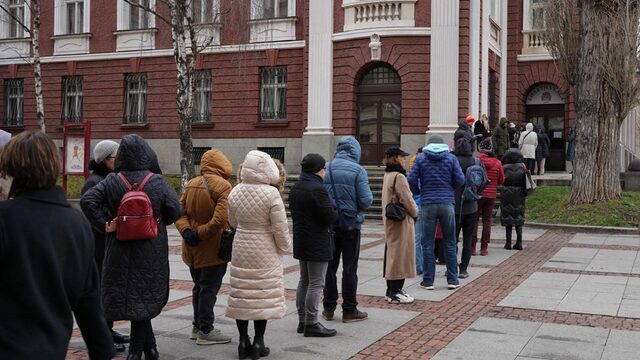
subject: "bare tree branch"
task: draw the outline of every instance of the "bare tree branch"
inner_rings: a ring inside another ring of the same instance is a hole
[[[23,19],[19,19],[18,17],[11,13],[11,11],[4,4],[0,3],[0,10],[4,11],[10,18],[11,20],[16,22],[23,30],[29,34],[30,38],[33,34],[31,27],[24,24]],[[31,7],[28,6],[30,13],[32,13]],[[26,1],[25,4],[27,3]]]

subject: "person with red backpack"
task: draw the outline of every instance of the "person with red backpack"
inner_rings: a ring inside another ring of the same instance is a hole
[[[141,359],[143,351],[146,359],[158,359],[159,355],[151,322],[161,311],[168,300],[169,288],[168,239],[166,225],[174,222],[182,212],[175,192],[165,178],[151,171],[157,167],[156,155],[146,141],[140,136],[134,134],[123,136],[115,161],[115,173],[111,173],[101,182],[86,192],[81,199],[81,207],[94,226],[106,227],[106,243],[102,281],[102,295],[105,317],[109,321],[131,320],[130,344],[128,360]]]
[[[482,197],[478,202],[478,211],[475,218],[472,238],[471,251],[472,255],[476,255],[477,233],[479,219],[482,215],[483,226],[481,241],[481,246],[480,255],[484,256],[488,255],[488,245],[490,241],[492,221],[492,214],[497,196],[497,187],[504,184],[504,173],[501,161],[497,159],[492,147],[491,139],[484,139],[479,146],[480,151],[479,158],[486,170],[487,176],[490,182],[486,189],[482,193]]]

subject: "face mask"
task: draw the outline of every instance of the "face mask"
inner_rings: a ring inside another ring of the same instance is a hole
[[[10,191],[13,180],[13,178],[7,175],[0,175],[0,201],[6,200],[10,197],[9,196]]]

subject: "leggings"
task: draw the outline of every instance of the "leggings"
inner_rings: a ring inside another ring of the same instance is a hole
[[[267,320],[254,320],[255,334],[255,339],[263,339],[266,330]],[[248,328],[249,320],[236,320],[236,324],[241,338],[243,337],[248,338]]]

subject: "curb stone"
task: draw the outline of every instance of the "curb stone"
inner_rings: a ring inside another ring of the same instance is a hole
[[[538,228],[554,230],[562,230],[572,232],[594,233],[598,235],[600,233],[630,235],[640,235],[640,228],[624,227],[597,226],[583,225],[559,224],[554,224],[531,222],[526,222],[525,226],[533,228]]]

